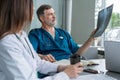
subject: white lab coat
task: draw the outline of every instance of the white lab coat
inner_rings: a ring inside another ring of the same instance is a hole
[[[69,77],[63,72],[61,72],[53,76],[49,76],[45,78],[41,79],[38,79],[37,76],[37,71],[42,72],[40,73],[44,73],[46,74],[50,72],[56,72],[57,70],[58,65],[45,61],[40,59],[33,49],[33,48],[28,39],[25,32],[23,32],[22,35],[19,35],[17,34],[21,40],[21,41],[18,40],[14,34],[11,34],[6,36],[0,40],[0,80],[69,80]],[[24,37],[27,38],[27,43],[28,41],[29,47],[26,43],[24,39]],[[32,52],[34,56],[34,59],[32,56],[30,52],[29,46],[30,47]],[[22,40],[22,44],[21,42]]]

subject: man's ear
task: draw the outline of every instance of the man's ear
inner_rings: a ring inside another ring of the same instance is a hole
[[[44,18],[45,17],[41,16],[39,17],[42,22],[44,22]]]

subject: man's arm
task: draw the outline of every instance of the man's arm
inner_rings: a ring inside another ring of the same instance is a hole
[[[86,51],[87,51],[90,46],[94,41],[95,39],[93,35],[95,34],[96,30],[96,28],[91,34],[87,41],[78,49],[76,53],[80,55],[82,54]]]

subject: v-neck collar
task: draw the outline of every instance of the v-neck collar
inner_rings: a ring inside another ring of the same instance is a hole
[[[51,34],[45,30],[46,29],[41,28],[43,34],[44,33],[48,35],[48,36],[54,40],[55,40],[56,36],[56,28],[54,28],[55,30],[55,34],[54,39]]]

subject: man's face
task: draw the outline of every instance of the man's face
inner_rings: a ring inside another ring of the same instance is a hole
[[[56,17],[55,12],[53,8],[49,9],[44,11],[44,16],[43,20],[45,20],[43,22],[49,26],[53,27],[56,23]]]

